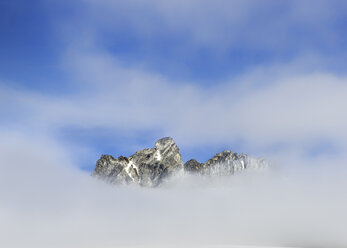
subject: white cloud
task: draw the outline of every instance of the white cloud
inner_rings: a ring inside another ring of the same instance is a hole
[[[244,174],[230,178],[226,177],[216,180],[190,177],[178,178],[160,189],[148,189],[132,187],[115,187],[94,180],[86,174],[68,166],[71,162],[65,157],[64,149],[50,140],[36,136],[2,132],[0,144],[1,161],[0,200],[0,229],[1,233],[0,244],[7,247],[129,247],[136,245],[147,247],[173,245],[184,247],[188,245],[230,245],[234,244],[312,247],[335,247],[347,244],[344,228],[347,221],[343,214],[346,207],[345,172],[337,174],[325,167],[319,170],[305,169],[283,173],[278,171]]]
[[[79,91],[61,96],[46,96],[35,93],[29,93],[6,91],[9,99],[5,108],[22,109],[18,116],[25,112],[31,114],[23,115],[17,126],[22,123],[31,128],[39,127],[41,131],[47,130],[54,131],[64,127],[89,128],[99,127],[117,130],[129,131],[150,129],[159,131],[164,135],[172,135],[182,146],[191,146],[202,144],[230,143],[237,139],[242,139],[251,147],[265,147],[284,142],[301,147],[314,139],[321,139],[333,142],[345,149],[346,117],[342,114],[347,103],[345,97],[347,90],[346,77],[325,73],[295,73],[284,65],[275,68],[276,72],[275,76],[271,75],[273,68],[263,68],[261,72],[247,72],[247,77],[242,77],[215,87],[207,88],[188,83],[172,81],[160,75],[152,74],[137,68],[123,68],[114,58],[100,54],[93,55],[77,54],[68,57],[74,80],[80,82]]]
[[[232,1],[220,0],[211,2],[198,0],[184,1],[164,1],[152,0],[144,2],[139,0],[121,1],[114,1],[104,0],[100,1],[88,0],[77,1],[80,5],[78,18],[72,18],[77,24],[78,29],[72,27],[69,38],[76,37],[81,42],[81,35],[85,36],[83,40],[96,41],[93,39],[102,39],[104,32],[111,34],[122,28],[136,35],[143,41],[141,45],[145,46],[163,35],[167,34],[184,38],[180,45],[175,51],[182,54],[198,47],[208,47],[221,52],[230,47],[236,48],[245,47],[251,50],[267,50],[286,51],[288,47],[295,48],[300,55],[301,48],[309,49],[320,44],[325,44],[328,48],[339,43],[341,38],[336,31],[336,20],[343,15],[347,5],[342,1],[316,1],[313,9],[312,3],[300,1],[280,2],[271,0],[257,1]]]

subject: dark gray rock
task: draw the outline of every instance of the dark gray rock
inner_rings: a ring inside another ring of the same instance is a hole
[[[202,164],[197,161],[198,160],[192,159],[188,161],[184,164],[184,167],[185,171],[190,172],[199,172],[202,168]]]
[[[149,187],[156,186],[162,182],[162,181],[176,173],[183,173],[183,164],[179,149],[172,138],[167,137],[159,140],[155,143],[155,148],[145,149],[139,151],[129,157],[123,157],[121,156],[116,159],[109,155],[102,155],[100,159],[97,162],[93,175],[113,183],[133,183]]]

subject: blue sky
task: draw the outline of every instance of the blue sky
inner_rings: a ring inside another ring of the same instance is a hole
[[[152,146],[155,140],[163,136],[173,136],[181,148],[184,161],[194,157],[202,161],[207,159],[217,152],[227,149],[259,155],[275,156],[281,152],[300,148],[302,156],[315,157],[327,150],[337,153],[345,149],[344,136],[331,130],[343,127],[346,119],[331,112],[344,110],[346,90],[347,24],[347,4],[343,1],[215,1],[130,1],[86,0],[64,1],[5,1],[0,3],[0,96],[1,130],[41,135],[60,144],[81,168],[91,170],[100,153],[110,153],[116,156],[123,154],[129,155],[137,149]]]

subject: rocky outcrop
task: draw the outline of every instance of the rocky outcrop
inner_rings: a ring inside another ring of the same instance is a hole
[[[217,154],[205,163],[200,163],[194,159],[192,159],[183,164],[179,149],[171,137],[167,137],[159,140],[155,143],[155,148],[144,149],[136,152],[133,156],[125,157],[121,156],[116,158],[110,155],[102,155],[97,162],[96,167],[92,175],[112,183],[134,183],[142,186],[153,187],[158,185],[174,174],[190,173],[202,175],[230,175],[243,170],[253,168],[263,168],[267,167],[267,162],[263,159],[256,159],[243,154],[239,155],[228,150]]]
[[[193,173],[198,173],[204,175],[230,175],[242,171],[246,169],[258,169],[265,168],[269,165],[265,159],[259,159],[253,158],[245,154],[239,155],[228,150],[227,150],[220,153],[218,153],[206,162],[204,163],[200,163],[194,159],[189,160],[185,164],[185,171]]]
[[[188,161],[184,164],[184,168],[186,172],[197,172],[201,171],[202,168],[202,164],[197,161],[198,160],[192,159]]]
[[[116,159],[109,155],[102,155],[100,159],[97,162],[93,175],[113,183],[135,183],[144,186],[150,186],[148,187],[156,186],[170,176],[176,173],[182,173],[184,169],[183,161],[182,160],[179,149],[172,138],[167,137],[159,140],[155,143],[155,148],[144,149],[137,152],[133,155],[129,157],[125,157],[121,156]]]

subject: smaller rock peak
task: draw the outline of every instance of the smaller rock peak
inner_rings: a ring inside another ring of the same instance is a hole
[[[237,154],[232,152],[233,151],[227,150],[224,151],[216,154],[209,160],[218,160],[232,158],[237,157]]]
[[[215,156],[224,156],[228,155],[233,154],[233,152],[229,150],[225,150],[225,151],[215,154]]]
[[[197,172],[202,168],[202,164],[197,161],[198,160],[192,159],[188,161],[184,164],[184,166],[185,170],[189,172]]]
[[[100,159],[105,160],[115,160],[115,159],[112,155],[102,154],[100,158]]]
[[[201,164],[195,159],[190,159],[190,160],[186,162],[189,163],[187,162],[191,163],[197,163]]]

